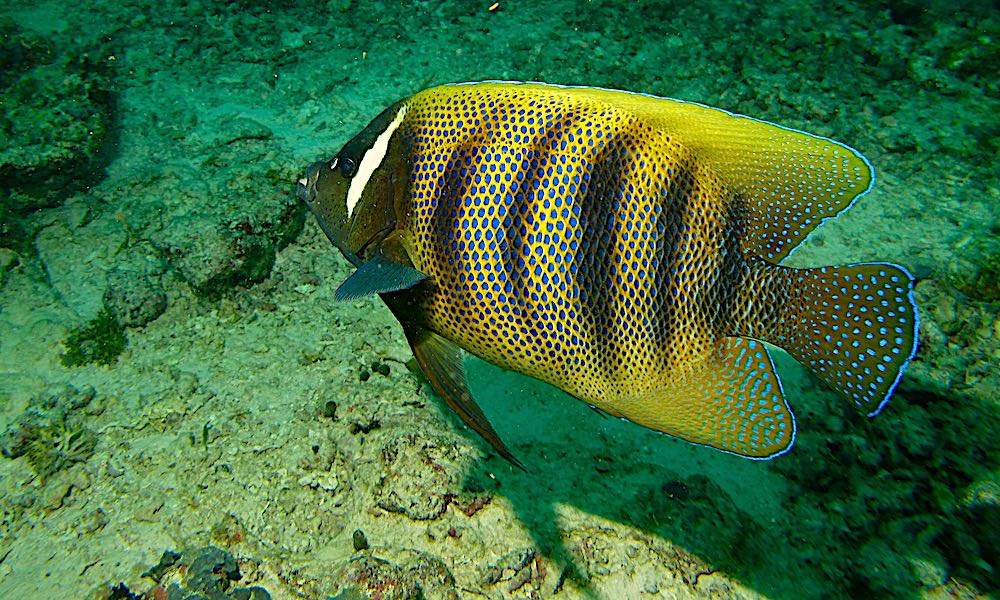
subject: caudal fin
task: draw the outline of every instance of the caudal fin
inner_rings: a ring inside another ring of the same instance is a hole
[[[918,310],[913,297],[914,279],[906,269],[897,265],[881,263],[864,263],[846,266],[817,268],[795,271],[781,339],[774,341],[836,390],[872,416],[878,414],[887,402],[916,351],[919,322]]]

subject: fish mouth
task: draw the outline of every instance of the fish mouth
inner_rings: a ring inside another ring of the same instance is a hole
[[[296,194],[300,200],[308,204],[309,204],[315,193],[314,189],[310,190],[310,182],[305,177],[298,180],[296,187]]]
[[[340,250],[349,261],[356,267],[363,262],[355,253],[350,250],[344,240],[346,236],[338,227],[336,223],[332,223],[329,214],[325,214],[318,200],[318,184],[322,169],[327,163],[319,161],[307,167],[304,176],[297,180],[296,187],[296,195],[305,204],[316,219],[318,224],[331,243]]]
[[[317,193],[316,186],[319,178],[320,168],[323,162],[315,162],[306,169],[304,176],[297,181],[296,190],[296,196],[311,208],[315,201]]]

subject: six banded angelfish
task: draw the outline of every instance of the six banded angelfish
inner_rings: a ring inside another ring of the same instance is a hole
[[[844,211],[873,186],[873,170],[861,153],[835,141],[695,103],[614,90],[533,83],[484,82],[437,86],[394,103],[330,159],[310,166],[297,189],[328,237],[358,269],[336,290],[339,300],[379,294],[401,324],[420,367],[442,399],[505,458],[520,466],[478,407],[467,388],[459,347],[497,365],[549,382],[602,411],[694,443],[753,458],[770,458],[788,451],[795,437],[795,422],[763,340],[784,349],[858,408],[873,416],[886,404],[916,349],[918,322],[911,275],[901,266],[881,262],[793,270],[779,264],[822,222]]]

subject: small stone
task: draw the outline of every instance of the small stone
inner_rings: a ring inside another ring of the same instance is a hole
[[[239,588],[232,591],[231,595],[234,600],[271,600],[271,595],[263,588],[259,586],[253,586],[249,588]]]
[[[326,418],[332,419],[336,420],[336,413],[338,406],[335,401],[330,400],[324,403],[322,411],[322,416]]]
[[[298,363],[303,366],[307,366],[319,362],[323,358],[321,352],[311,351],[307,351],[303,350],[301,353]]]
[[[229,586],[229,582],[239,580],[242,576],[237,562],[231,554],[215,546],[206,546],[197,551],[194,558],[190,564],[185,585],[190,590],[213,597],[223,594]]]
[[[358,529],[359,530],[355,530],[352,536],[352,540],[353,546],[355,551],[361,551],[369,549],[369,544],[367,538],[362,530]]]
[[[164,551],[158,563],[143,574],[143,577],[148,577],[157,582],[160,582],[169,569],[180,562],[181,558],[181,554],[167,550],[168,551]]]
[[[5,248],[0,248],[0,271],[4,271],[9,270],[17,266],[20,262],[19,256],[12,250]]]
[[[158,277],[151,277],[141,273],[116,268],[108,275],[108,285],[104,294],[104,302],[107,309],[121,325],[132,327],[143,327],[157,318],[167,309],[167,297]]]
[[[109,461],[106,465],[106,474],[110,477],[114,478],[121,477],[125,472],[124,468],[120,464],[113,462]]]
[[[88,533],[93,533],[101,530],[108,524],[110,520],[106,513],[100,507],[90,515],[89,520],[85,520],[83,530]]]
[[[49,511],[55,511],[62,507],[64,500],[70,495],[72,488],[72,484],[67,481],[58,481],[53,483],[46,493],[43,502],[44,508]]]

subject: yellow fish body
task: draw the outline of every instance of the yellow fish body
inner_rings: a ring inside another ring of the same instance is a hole
[[[601,410],[685,440],[753,458],[769,458],[787,451],[795,437],[795,424],[763,340],[783,348],[841,394],[872,416],[883,408],[916,349],[917,311],[912,295],[913,277],[901,266],[879,263],[797,270],[778,265],[818,224],[846,209],[874,183],[871,165],[856,150],[830,140],[698,104],[620,91],[530,83],[488,82],[431,88],[390,106],[332,159],[311,165],[298,190],[333,243],[359,268],[336,292],[340,299],[378,293],[400,321],[422,369],[438,393],[504,457],[519,465],[468,393],[458,346],[498,365],[547,381]]]

